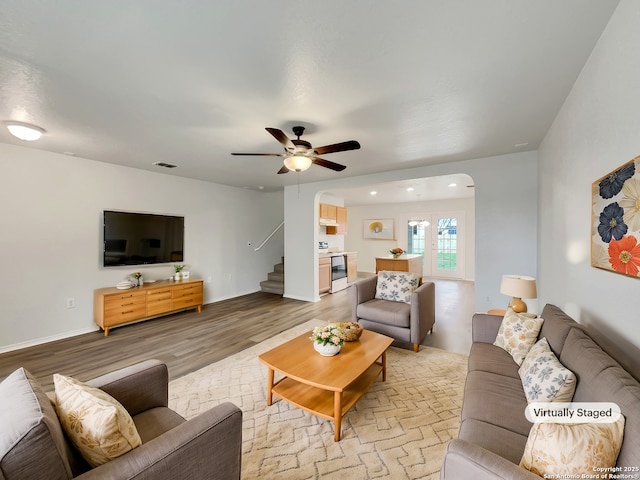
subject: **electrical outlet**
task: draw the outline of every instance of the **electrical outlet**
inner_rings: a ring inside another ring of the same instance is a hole
[[[208,282],[206,283],[212,283],[212,277],[210,276],[208,276],[206,281]]]
[[[228,277],[228,281],[232,281],[232,274],[229,274]]]
[[[66,304],[67,309],[72,309],[76,307],[75,300],[75,298],[68,298]]]

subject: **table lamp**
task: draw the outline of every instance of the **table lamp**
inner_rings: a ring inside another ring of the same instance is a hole
[[[509,301],[509,306],[513,311],[518,313],[527,312],[527,307],[522,298],[537,298],[536,282],[535,278],[515,275],[503,275],[500,287],[500,293],[514,297]]]

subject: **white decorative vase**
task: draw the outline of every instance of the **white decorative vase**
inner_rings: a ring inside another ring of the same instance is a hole
[[[314,349],[323,356],[333,356],[339,353],[341,347],[340,345],[328,344],[324,345],[318,342],[314,342]]]
[[[174,280],[176,281],[180,281],[181,279],[181,274],[180,272],[176,272],[174,276]]]

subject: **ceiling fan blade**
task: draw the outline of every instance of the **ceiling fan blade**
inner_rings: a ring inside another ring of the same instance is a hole
[[[317,165],[331,169],[335,171],[341,171],[347,168],[346,167],[346,166],[317,157],[313,157],[312,163]]]
[[[283,165],[279,171],[278,170],[277,174],[284,174],[289,172],[289,169],[285,166]]]
[[[295,150],[295,146],[287,136],[285,133],[278,129],[268,127],[265,129],[289,151]]]
[[[231,155],[243,155],[262,156],[276,156],[280,157],[284,156],[284,154],[266,153],[231,153]]]
[[[348,141],[326,146],[314,148],[314,153],[321,155],[325,154],[358,149],[361,147],[358,141],[350,140],[352,141]]]

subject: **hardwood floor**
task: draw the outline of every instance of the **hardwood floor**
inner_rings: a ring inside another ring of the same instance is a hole
[[[0,379],[4,378],[17,368],[24,367],[36,377],[46,391],[52,389],[52,373],[60,373],[84,380],[151,358],[156,358],[168,363],[170,379],[177,378],[258,343],[294,326],[315,318],[330,321],[349,321],[351,317],[351,306],[348,289],[322,297],[320,302],[312,303],[283,298],[277,295],[260,292],[206,305],[201,313],[190,311],[112,329],[108,337],[98,331],[15,351],[0,354]],[[470,320],[473,308],[473,283],[442,280],[436,280],[436,322],[433,333],[425,338],[422,344],[467,354],[471,344]]]

